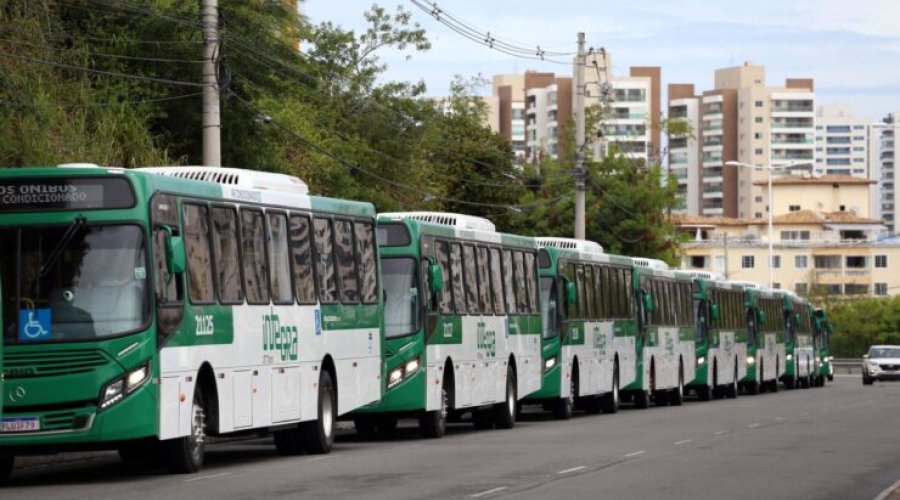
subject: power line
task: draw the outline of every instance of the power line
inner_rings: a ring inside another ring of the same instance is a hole
[[[114,59],[131,60],[151,62],[196,63],[202,63],[204,60],[191,60],[164,58],[145,57],[103,53],[89,52],[88,55],[95,57],[102,57]],[[45,44],[41,44],[5,39],[0,39],[0,43],[4,43],[22,46],[34,47],[56,52],[64,52],[74,50],[74,48],[69,48],[53,47]]]
[[[153,98],[125,101],[85,103],[63,103],[41,102],[28,103],[7,101],[0,101],[0,105],[16,107],[50,107],[73,108],[112,107],[117,106],[142,104],[172,101],[191,98],[201,96],[203,93],[191,93],[182,95]]]

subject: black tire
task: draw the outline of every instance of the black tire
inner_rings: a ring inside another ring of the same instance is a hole
[[[863,373],[862,381],[863,385],[872,385],[873,383],[873,379],[870,377],[864,374]]]
[[[204,410],[205,404],[201,388],[197,384],[193,395],[191,414],[191,431],[189,436],[168,440],[162,442],[165,465],[170,472],[183,474],[188,473],[195,473],[201,469],[205,458],[205,451],[206,431],[208,427],[207,417]]]
[[[653,398],[655,406],[659,407],[663,407],[669,405],[669,390],[657,390],[653,392]]]
[[[617,413],[619,409],[620,398],[619,389],[619,381],[618,366],[617,363],[614,367],[612,389],[612,391],[603,395],[600,399],[600,404],[601,408],[604,413]]]
[[[482,430],[490,430],[494,428],[494,421],[493,408],[489,408],[485,409],[472,410],[472,422],[475,429]]]
[[[334,443],[337,406],[337,400],[331,375],[327,370],[321,370],[319,384],[319,396],[317,417],[315,421],[304,422],[299,425],[299,430],[302,446],[308,454],[326,454],[330,452]]]
[[[749,395],[758,395],[761,391],[761,383],[757,380],[746,383],[745,388],[746,386],[746,393]]]
[[[11,478],[15,460],[15,456],[13,454],[0,451],[0,484],[7,484]]]
[[[668,397],[668,401],[670,405],[675,406],[682,406],[684,399],[684,384],[683,365],[680,364],[679,367],[678,384],[676,388],[672,389]]]
[[[446,432],[447,417],[449,413],[449,393],[446,387],[448,383],[445,378],[444,386],[442,390],[442,400],[440,409],[432,411],[425,411],[419,415],[419,425],[420,435],[425,438],[434,439],[443,437]]]
[[[768,382],[769,383],[768,388],[768,392],[775,393],[779,391],[778,379],[776,378]]]
[[[828,376],[827,374],[827,380],[830,382],[834,380],[834,378],[833,374],[829,374]]]
[[[725,394],[727,398],[732,399],[737,398],[738,394],[738,376],[737,361],[735,361],[735,367],[733,375],[733,379],[731,384],[725,388]]]
[[[697,388],[696,391],[698,398],[702,401],[711,401],[713,394],[713,388],[708,385],[704,385]]]
[[[577,396],[577,386],[575,378],[575,371],[573,373],[570,384],[570,393],[569,397],[562,397],[555,401],[553,407],[553,413],[555,418],[559,420],[566,420],[570,419],[573,413],[574,409],[575,400]]]
[[[376,419],[377,433],[383,436],[388,436],[396,432],[398,424],[398,418],[393,416],[387,415],[382,415]]]
[[[512,366],[508,366],[506,384],[505,399],[503,402],[495,404],[493,409],[494,417],[494,424],[497,429],[511,429],[515,426],[517,410],[517,388],[515,372]]]
[[[582,398],[582,406],[586,414],[593,415],[598,414],[602,412],[601,397],[596,395]]]
[[[125,465],[129,468],[144,468],[158,463],[159,453],[159,448],[156,442],[140,441],[120,445],[117,449],[118,454]]]

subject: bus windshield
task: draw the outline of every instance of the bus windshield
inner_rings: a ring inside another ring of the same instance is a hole
[[[558,305],[557,296],[557,292],[554,279],[549,277],[540,277],[541,307],[543,330],[543,338],[547,339],[552,338],[558,335],[557,318],[557,309]]]
[[[144,234],[140,227],[134,224],[86,226],[77,221],[71,225],[34,228],[0,228],[0,280],[7,299],[3,303],[3,338],[5,344],[19,344],[93,340],[121,335],[142,329],[149,323],[148,272]]]
[[[384,315],[385,338],[396,338],[415,333],[418,329],[418,321],[420,305],[416,261],[411,258],[384,258],[382,262],[383,285],[385,294]]]

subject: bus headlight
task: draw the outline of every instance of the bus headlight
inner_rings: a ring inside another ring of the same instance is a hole
[[[556,356],[555,356],[545,360],[544,366],[544,370],[545,372],[549,371],[556,365],[557,361]]]
[[[106,409],[116,404],[149,380],[151,371],[149,361],[143,365],[112,381],[105,385],[101,391],[100,396],[98,412]]]
[[[697,359],[697,364],[698,366],[704,364],[706,360],[705,361],[705,357],[702,356]]]
[[[404,380],[408,378],[418,370],[420,366],[420,358],[415,358],[396,368],[389,373],[388,378],[387,386],[389,389],[395,386]]]
[[[786,360],[789,361],[791,361],[793,357],[792,354],[787,354],[786,356]]]
[[[754,364],[755,362],[755,357],[753,356],[748,356],[747,359],[747,363],[750,364]]]

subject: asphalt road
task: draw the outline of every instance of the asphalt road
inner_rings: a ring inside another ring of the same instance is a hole
[[[347,430],[340,434],[333,454],[322,456],[278,457],[270,439],[259,438],[216,444],[209,450],[207,467],[197,475],[169,475],[157,470],[131,470],[120,464],[115,454],[93,454],[55,461],[27,459],[18,465],[11,485],[0,491],[0,498],[64,499],[281,498],[357,498],[389,500],[454,498],[577,499],[583,498],[756,499],[872,499],[900,477],[900,384],[880,384],[864,388],[857,377],[839,378],[824,388],[789,391],[708,402],[689,401],[683,406],[640,410],[625,408],[616,415],[579,415],[568,421],[555,421],[549,414],[529,410],[512,431],[475,431],[468,423],[452,424],[445,439],[420,440],[410,421],[389,438],[364,440]]]

